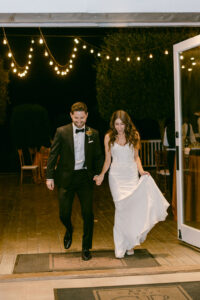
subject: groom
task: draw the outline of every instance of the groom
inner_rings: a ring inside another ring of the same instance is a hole
[[[99,174],[103,163],[103,159],[98,132],[86,125],[88,115],[86,103],[78,102],[72,105],[70,115],[73,123],[61,127],[57,129],[51,149],[47,165],[46,182],[48,189],[53,190],[54,188],[54,172],[56,166],[55,178],[58,188],[59,210],[61,222],[65,225],[66,231],[64,238],[64,245],[65,249],[70,248],[72,241],[73,227],[71,221],[72,204],[76,192],[80,201],[83,220],[82,256],[82,260],[88,260],[92,258],[90,250],[92,247],[93,225],[94,221],[92,204],[93,192],[93,179],[95,175]]]

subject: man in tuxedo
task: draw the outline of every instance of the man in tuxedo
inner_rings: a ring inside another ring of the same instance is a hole
[[[58,128],[53,141],[47,165],[46,182],[48,189],[53,190],[54,188],[54,172],[55,174],[55,180],[58,186],[59,211],[61,221],[67,229],[64,238],[64,245],[65,249],[70,248],[72,241],[73,227],[71,221],[72,204],[76,192],[80,201],[83,220],[82,256],[82,260],[88,260],[92,258],[90,250],[92,246],[93,226],[94,220],[92,204],[93,192],[93,180],[95,177],[101,170],[103,163],[103,159],[98,132],[86,125],[87,118],[88,116],[87,107],[83,102],[78,102],[72,105],[70,115],[73,123]]]
[[[169,169],[170,177],[170,190],[171,196],[172,198],[173,186],[173,182],[174,164],[176,150],[175,139],[175,121],[173,117],[172,117],[168,119],[167,120],[165,126],[163,141],[163,146],[166,148],[167,152],[167,160]]]

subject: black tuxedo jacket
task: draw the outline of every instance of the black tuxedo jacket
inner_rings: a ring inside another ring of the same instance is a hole
[[[52,144],[50,154],[48,159],[46,177],[48,179],[55,179],[56,183],[60,187],[69,187],[71,179],[73,174],[75,163],[74,147],[73,130],[72,123],[58,128],[55,135],[54,140]],[[85,125],[85,161],[84,166],[86,166],[91,182],[94,175],[99,174],[102,168],[103,164],[103,157],[99,137],[99,135],[97,131]],[[54,170],[56,166],[56,171]]]

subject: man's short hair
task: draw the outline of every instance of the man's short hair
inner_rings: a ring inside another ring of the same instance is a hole
[[[83,112],[87,113],[87,107],[85,103],[81,102],[78,102],[74,103],[71,107],[71,111],[72,115],[75,111],[85,111]]]

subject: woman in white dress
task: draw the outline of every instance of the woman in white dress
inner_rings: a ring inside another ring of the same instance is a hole
[[[110,129],[105,136],[104,145],[105,143],[105,162],[101,173],[94,178],[97,185],[101,184],[104,178],[105,173],[109,170],[109,184],[115,207],[115,218],[113,232],[114,236],[115,252],[116,258],[123,258],[125,254],[130,255],[134,254],[133,248],[144,241],[148,233],[157,222],[165,220],[169,204],[160,191],[149,173],[144,171],[138,153],[140,146],[140,136],[126,111],[118,110],[112,114],[110,125]],[[141,176],[139,179],[139,173]]]

